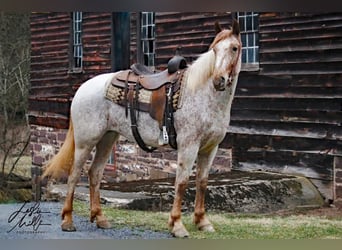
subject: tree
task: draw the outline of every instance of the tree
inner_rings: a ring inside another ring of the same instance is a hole
[[[25,151],[29,142],[29,128],[26,116],[27,110],[29,84],[30,54],[30,39],[29,14],[0,12],[0,165],[3,178],[0,179],[0,184],[7,182],[4,174],[6,165],[11,167],[8,176],[11,175],[19,160]]]

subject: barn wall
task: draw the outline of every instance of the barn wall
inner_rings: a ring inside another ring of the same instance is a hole
[[[342,117],[342,42],[342,14],[318,14],[282,13],[265,13],[260,15],[260,70],[256,72],[242,72],[239,78],[238,87],[232,109],[231,125],[224,144],[232,146],[234,150],[235,167],[239,169],[260,169],[281,172],[302,174],[309,177],[329,199],[333,199],[334,156],[341,155],[338,151],[342,144],[342,129],[341,125]]]
[[[29,100],[29,120],[30,124],[40,125],[62,129],[68,128],[68,119],[71,100],[76,90],[81,83],[100,72],[109,72],[111,68],[111,13],[83,13],[83,33],[82,37],[83,47],[83,71],[78,73],[72,72],[70,68],[69,58],[71,51],[71,13],[63,13],[54,12],[50,13],[31,13],[31,86]]]
[[[342,13],[313,14],[305,13],[260,13],[260,62],[258,71],[241,72],[232,109],[231,125],[223,142],[216,166],[221,170],[229,170],[230,162],[229,148],[233,149],[234,169],[255,170],[259,169],[271,171],[302,174],[309,177],[329,199],[342,198],[341,158],[342,62]],[[83,74],[69,73],[69,62],[71,18],[70,13],[33,13],[31,17],[32,47],[30,107],[29,118],[33,131],[52,127],[59,133],[68,127],[69,108],[72,97],[81,83],[96,74],[111,71],[111,13],[84,13],[84,70]],[[214,36],[213,23],[218,20],[226,28],[231,22],[231,13],[156,13],[156,64],[158,69],[164,69],[168,60],[175,54],[176,48],[182,47],[181,53],[190,63],[197,58],[199,54],[207,50]],[[121,167],[120,171],[127,176],[144,177],[134,173],[143,159],[145,165],[151,167],[161,165],[172,166],[175,160],[167,150],[148,155],[126,142],[117,147],[117,160]],[[137,62],[136,26],[137,13],[131,13],[131,63]],[[42,157],[33,158],[33,165],[40,167],[45,156],[40,154],[49,148],[37,145],[43,143],[50,144],[41,133],[43,141],[31,146],[34,155]],[[151,170],[157,176],[164,176],[168,173]],[[112,178],[118,179],[118,175],[112,173],[107,175],[108,180]],[[58,149],[59,141],[50,142]],[[164,157],[163,163],[157,160],[159,156]],[[54,132],[47,140],[54,140]]]

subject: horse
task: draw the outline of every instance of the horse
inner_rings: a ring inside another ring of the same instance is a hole
[[[220,143],[224,138],[230,121],[230,112],[241,66],[241,54],[242,46],[239,25],[237,21],[233,20],[231,29],[223,29],[219,23],[215,23],[216,35],[208,50],[200,55],[194,62],[187,67],[181,82],[182,90],[182,106],[174,112],[174,126],[177,133],[177,166],[175,182],[175,196],[168,220],[168,224],[171,234],[175,237],[188,237],[189,233],[182,222],[181,215],[182,200],[194,165],[196,162],[196,191],[193,221],[199,230],[214,232],[214,227],[206,215],[205,206],[205,194],[207,187],[209,172]],[[64,142],[60,150],[46,165],[42,177],[57,178],[66,173],[68,174],[67,193],[61,214],[62,218],[61,230],[66,231],[76,231],[72,216],[75,187],[80,177],[82,168],[94,147],[97,149],[94,158],[88,171],[90,196],[90,223],[96,222],[97,227],[105,229],[112,227],[102,211],[100,203],[100,182],[103,175],[104,167],[114,144],[121,135],[130,140],[135,141],[130,126],[130,118],[125,115],[125,108],[104,98],[105,84],[120,71],[116,72],[100,74],[84,82],[76,92],[71,104],[69,128]],[[147,112],[140,112],[138,122],[139,131],[145,143],[152,147],[158,147],[160,129],[157,122]]]

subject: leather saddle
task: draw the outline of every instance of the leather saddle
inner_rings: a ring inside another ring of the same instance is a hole
[[[152,118],[158,121],[159,127],[163,135],[161,135],[172,147],[176,148],[176,137],[173,125],[173,112],[174,112],[172,103],[173,95],[180,87],[182,75],[187,66],[184,57],[176,55],[168,62],[168,67],[166,70],[159,72],[153,72],[147,67],[141,64],[133,64],[129,70],[122,71],[115,75],[111,82],[113,86],[124,89],[124,96],[123,101],[118,103],[126,107],[126,116],[130,113],[132,131],[135,138],[140,147],[146,151],[150,152],[155,149],[146,146],[141,138],[137,128],[136,113],[138,111],[148,112]],[[142,90],[150,92],[150,99],[148,104],[139,102],[139,94]],[[166,130],[171,135],[165,134]]]
[[[163,71],[159,72],[154,72],[150,70],[147,66],[137,63],[132,65],[130,70],[126,70],[119,73],[116,76],[112,81],[112,84],[119,87],[123,87],[126,82],[135,84],[136,83],[140,83],[141,87],[147,90],[156,90],[165,85],[169,83],[173,84],[177,81],[179,77],[180,71],[186,68],[187,64],[185,58],[177,55],[173,57],[173,58],[169,60],[167,69]]]

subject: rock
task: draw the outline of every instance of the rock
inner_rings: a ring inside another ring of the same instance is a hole
[[[310,181],[304,177],[261,172],[249,172],[233,171],[229,173],[211,175],[209,179],[206,195],[206,206],[207,210],[222,210],[228,212],[251,213],[264,213],[303,207],[319,207],[323,205],[324,201],[321,195]],[[111,184],[107,184],[102,186],[105,190],[101,191],[103,201],[116,207],[118,207],[141,210],[170,211],[174,197],[174,177],[160,180],[143,180],[123,183]],[[189,184],[183,203],[182,211],[193,211],[196,188],[194,178],[191,178]],[[80,197],[80,189],[77,188],[75,198]],[[53,191],[58,192],[63,196],[63,191]],[[87,196],[89,191],[86,188]]]

